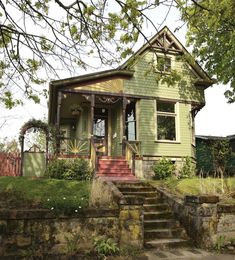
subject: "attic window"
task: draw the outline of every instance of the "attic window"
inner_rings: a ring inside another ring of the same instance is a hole
[[[171,68],[171,58],[163,56],[157,56],[157,62],[156,67],[157,71],[164,72],[170,72]]]

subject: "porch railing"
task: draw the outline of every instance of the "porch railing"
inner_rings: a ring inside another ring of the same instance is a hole
[[[60,143],[59,154],[60,156],[69,157],[83,157],[90,156],[90,139],[86,138],[85,139],[79,138],[70,138],[64,137],[60,139]]]
[[[133,174],[135,174],[135,163],[136,157],[140,157],[141,155],[141,142],[139,141],[129,141],[125,140],[125,153],[126,159],[129,165],[132,170]]]

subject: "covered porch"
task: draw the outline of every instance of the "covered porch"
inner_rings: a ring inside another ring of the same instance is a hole
[[[100,93],[88,91],[76,90],[60,90],[57,97],[56,120],[55,124],[59,135],[57,141],[57,153],[58,157],[67,158],[74,158],[81,157],[89,160],[96,173],[100,172],[99,165],[99,160],[106,159],[126,160],[130,169],[132,174],[135,174],[135,160],[141,156],[141,150],[140,143],[137,139],[137,121],[136,104],[139,98],[127,97],[121,93]],[[110,167],[112,165],[110,160]]]

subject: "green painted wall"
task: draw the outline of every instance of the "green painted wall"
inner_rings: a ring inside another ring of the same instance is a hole
[[[171,55],[167,55],[172,59],[172,69],[182,73],[184,76],[184,80],[174,86],[167,86],[167,84],[161,84],[156,81],[157,72],[151,71],[151,64],[153,61],[154,54],[151,52],[147,52],[142,55],[130,68],[135,70],[134,77],[129,80],[124,81],[124,89],[125,93],[142,95],[146,96],[168,98],[172,99],[191,100],[203,102],[204,100],[204,93],[203,89],[194,87],[190,81],[189,70],[184,68],[185,66],[183,62],[177,60],[175,56]]]
[[[46,167],[45,153],[41,152],[37,153],[27,152],[25,152],[23,158],[23,176],[32,177],[42,177],[44,174]]]
[[[156,72],[150,71],[151,63],[153,59],[153,52],[144,53],[130,68],[135,70],[134,77],[124,82],[124,89],[126,93],[148,96],[154,99],[141,99],[138,104],[138,138],[141,143],[142,151],[142,155],[161,156],[177,157],[192,156],[193,152],[192,141],[192,132],[190,110],[191,112],[191,104],[187,101],[204,102],[204,93],[203,89],[197,89],[190,80],[190,74],[189,69],[185,70],[185,66],[183,62],[176,59],[174,55],[170,55],[172,62],[172,68],[184,74],[184,81],[179,83],[174,86],[168,86],[165,84],[161,84],[156,81]],[[158,98],[164,98],[174,100],[177,102],[177,129],[178,137],[175,143],[157,142],[156,103]]]
[[[190,104],[178,103],[177,119],[178,138],[177,143],[169,143],[157,142],[156,115],[156,100],[146,100],[142,99],[139,103],[140,108],[139,121],[139,139],[141,142],[142,151],[142,155],[167,156],[173,157],[176,156],[191,156],[192,149],[191,144],[192,137],[191,130],[191,121],[189,117],[191,105]]]

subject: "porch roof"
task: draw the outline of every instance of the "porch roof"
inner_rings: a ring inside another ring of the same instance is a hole
[[[133,76],[134,72],[133,70],[121,69],[111,69],[113,70],[108,70],[97,72],[87,74],[79,76],[58,80],[54,80],[50,82],[49,89],[49,102],[48,115],[48,119],[49,123],[53,123],[53,115],[56,111],[57,101],[58,92],[63,90],[63,89],[76,84],[84,84],[88,82],[98,81],[102,79],[108,79],[120,77],[121,78],[130,78]]]

